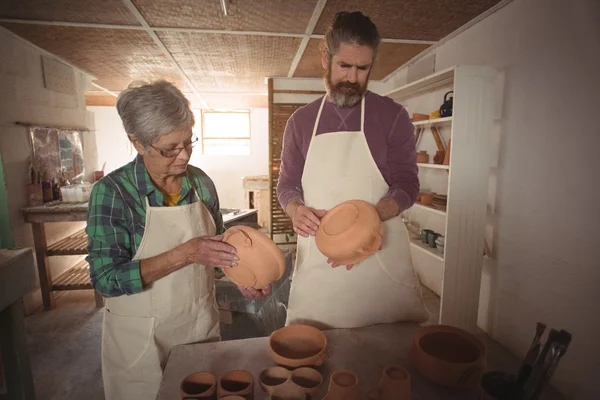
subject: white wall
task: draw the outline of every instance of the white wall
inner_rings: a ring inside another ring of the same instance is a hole
[[[26,186],[29,182],[28,166],[31,149],[27,131],[24,127],[15,125],[16,121],[45,125],[69,127],[84,127],[93,128],[93,121],[86,111],[84,94],[91,81],[89,76],[73,70],[75,77],[76,91],[73,96],[45,89],[42,72],[41,52],[30,45],[8,33],[4,28],[0,28],[0,113],[0,148],[7,186],[9,215],[15,246],[20,247],[33,247],[33,240],[30,223],[25,224],[20,210],[28,205]],[[83,133],[86,179],[90,179],[97,164],[94,132]],[[53,223],[46,226],[48,242],[50,244],[82,228],[86,223]],[[56,276],[72,265],[77,260],[72,257],[51,257],[50,262],[52,275]],[[41,304],[41,297],[37,289],[25,297],[25,312],[30,312]]]
[[[98,162],[100,169],[105,162],[107,162],[104,169],[105,175],[133,160],[138,153],[131,146],[121,120],[115,107],[103,106],[88,106],[87,108],[93,115],[95,121],[97,152],[98,150]]]
[[[198,150],[193,153],[190,163],[204,170],[215,183],[222,208],[244,208],[244,201],[243,176],[268,175],[268,109],[252,109],[250,117],[251,125],[251,155],[240,155],[229,156],[219,155],[202,155]],[[109,172],[132,160],[135,156],[135,150],[132,156],[129,152],[129,143],[115,107],[88,107],[95,117],[99,165],[106,161],[105,173]]]
[[[600,64],[600,3],[596,0],[517,0],[435,49],[437,71],[458,64],[489,65],[497,68],[504,83],[501,120],[498,167],[492,169],[493,179],[497,180],[494,245],[497,259],[485,263],[481,295],[480,326],[522,358],[530,343],[538,320],[551,327],[567,330],[573,334],[573,341],[555,376],[553,384],[569,398],[585,400],[596,398],[597,358],[600,354],[600,314],[599,310],[600,256],[596,230],[600,216],[598,201],[598,183],[600,136],[596,122]],[[396,84],[408,75],[405,69],[388,81]]]

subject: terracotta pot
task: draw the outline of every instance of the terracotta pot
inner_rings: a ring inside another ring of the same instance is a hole
[[[444,325],[435,325],[422,328],[414,338],[411,349],[411,360],[416,369],[429,380],[444,386],[459,388],[469,388],[478,384],[486,367],[487,350],[483,342],[473,335],[461,329]]]
[[[218,394],[219,398],[227,396],[233,396],[233,395],[242,397],[247,400],[253,400],[254,396],[254,380],[253,376],[250,372],[243,370],[234,370],[228,372],[219,379],[218,388]]]
[[[378,251],[383,239],[384,229],[378,213],[374,206],[366,201],[358,200],[352,200],[344,202],[329,210],[321,222],[315,237],[316,244],[321,253],[339,264],[356,264]]]
[[[298,324],[284,327],[272,333],[269,338],[269,355],[277,364],[292,368],[296,368],[304,366],[319,366],[326,360],[327,356],[326,350],[327,346],[327,340],[325,334],[319,330],[311,326]]]
[[[435,196],[435,193],[431,192],[429,193],[421,193],[420,198],[420,202],[424,205],[432,205],[434,196]]]
[[[283,254],[276,244],[266,235],[252,228],[245,226],[233,226],[226,231],[224,235],[224,241],[236,248],[239,260],[236,267],[230,268],[223,268],[224,274],[234,283],[239,286],[252,287],[257,289],[261,289],[273,282],[279,280],[283,276],[285,269],[285,263]]]
[[[417,163],[429,163],[429,156],[427,152],[425,151],[421,151],[417,153]]]
[[[291,372],[291,382],[292,382],[303,390],[306,394],[311,395],[315,394],[319,389],[322,383],[323,379],[321,373],[316,370],[312,368],[306,367],[302,367],[295,370]]]
[[[332,373],[330,380],[328,392],[324,400],[359,400],[360,396],[358,378],[355,373],[345,370],[340,370]]]
[[[291,372],[285,368],[278,366],[274,366],[263,370],[259,376],[259,383],[262,389],[268,394],[272,394],[275,389],[289,381],[291,377]]]
[[[369,399],[376,400],[395,400],[399,399],[406,400],[411,400],[411,381],[409,372],[404,368],[393,366],[389,366],[384,369],[379,386],[369,393]]]
[[[183,379],[180,385],[180,397],[183,399],[193,399],[216,400],[216,378],[212,373],[206,372],[197,372],[189,375]]]
[[[272,400],[305,400],[307,397],[307,395],[303,389],[291,382],[288,382],[276,388],[269,398]]]

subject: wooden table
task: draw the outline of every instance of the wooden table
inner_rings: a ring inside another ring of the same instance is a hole
[[[314,400],[322,399],[326,394],[330,375],[334,370],[347,369],[353,371],[358,375],[362,400],[366,399],[368,391],[378,383],[384,366],[395,365],[407,368],[411,374],[412,400],[479,400],[479,388],[465,390],[451,390],[429,382],[412,367],[409,357],[409,351],[412,340],[420,325],[412,323],[400,323],[380,325],[356,329],[340,329],[327,331],[329,359],[318,368],[325,380]],[[255,376],[255,400],[269,399],[256,382],[261,371],[274,364],[267,352],[268,337],[212,343],[177,346],[171,350],[156,400],[170,400],[178,398],[180,381],[190,373],[201,371],[209,371],[215,374],[217,379],[229,370],[246,369]],[[496,343],[482,335],[482,339],[486,342],[490,356],[488,362],[490,370],[516,371],[518,364],[517,360]],[[554,392],[549,390],[541,397],[545,400],[565,400]]]
[[[55,291],[78,290],[93,290],[89,275],[89,265],[84,259],[59,276],[54,279],[51,275],[49,266],[48,257],[70,255],[86,255],[88,239],[84,229],[51,245],[47,244],[45,229],[46,223],[87,221],[88,203],[72,203],[54,202],[43,206],[22,209],[25,221],[31,223],[33,232],[35,251],[38,267],[40,286],[44,309],[49,310],[54,307],[54,298],[51,293]],[[238,224],[251,223],[257,223],[257,209],[252,210],[235,210],[235,212],[224,214],[224,222],[226,227]],[[97,308],[103,307],[103,298],[98,292],[94,290]]]

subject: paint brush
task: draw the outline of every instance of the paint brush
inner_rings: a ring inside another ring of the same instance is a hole
[[[553,375],[561,359],[566,352],[572,338],[571,334],[567,331],[561,330],[558,334],[552,348],[550,362],[545,364],[545,368],[535,389],[529,400],[538,400],[541,394],[547,385],[550,379]]]

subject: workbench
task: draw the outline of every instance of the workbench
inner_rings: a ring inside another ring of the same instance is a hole
[[[83,259],[67,271],[55,278],[51,275],[48,257],[55,256],[86,255],[88,239],[83,229],[55,243],[49,245],[46,239],[45,224],[61,222],[81,222],[87,220],[88,203],[66,203],[58,201],[41,206],[26,208],[21,210],[23,214],[25,221],[32,224],[33,237],[43,304],[45,311],[54,308],[54,298],[51,292],[75,290],[92,290],[93,288],[90,280],[88,263]],[[223,211],[223,218],[226,228],[233,225],[242,224],[257,225],[257,210],[227,210]],[[103,298],[98,292],[94,290],[97,308],[103,307]]]
[[[357,373],[362,399],[367,399],[367,392],[379,382],[384,366],[395,365],[407,368],[411,376],[412,392],[412,400],[478,400],[480,395],[479,388],[464,390],[457,390],[445,388],[427,381],[411,366],[409,351],[414,336],[421,327],[415,323],[386,324],[356,329],[338,329],[325,331],[328,341],[328,360],[321,366],[317,368],[323,375],[323,383],[319,391],[312,399],[319,400],[326,395],[331,373],[336,370],[347,369]],[[242,369],[251,372],[255,379],[255,400],[269,399],[258,383],[258,376],[265,368],[275,365],[268,355],[268,337],[257,338],[211,343],[183,345],[175,347],[171,350],[156,400],[171,400],[179,398],[179,386],[182,379],[190,373],[201,371],[211,371],[218,379],[229,370]],[[488,348],[488,369],[515,372],[519,362],[498,344],[481,335]],[[541,398],[545,400],[565,400],[551,390],[547,390]]]

